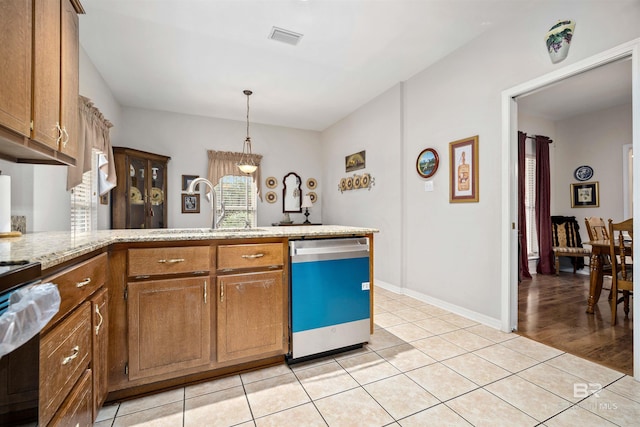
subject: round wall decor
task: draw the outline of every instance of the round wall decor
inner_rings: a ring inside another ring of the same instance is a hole
[[[431,148],[427,148],[420,153],[416,161],[416,168],[419,175],[424,178],[428,178],[434,175],[438,168],[439,164],[439,157],[436,151]]]
[[[308,192],[307,194],[310,198],[312,202],[312,203],[316,203],[318,197],[316,193],[314,192]]]
[[[267,187],[272,189],[277,187],[278,182],[276,178],[274,177],[268,177],[266,180],[266,185]]]
[[[276,202],[277,200],[277,195],[275,192],[271,191],[270,191],[266,193],[265,197],[267,201],[267,202],[272,204]]]
[[[586,181],[592,178],[594,173],[593,169],[590,166],[586,165],[582,165],[575,169],[574,174],[575,179],[579,181]]]
[[[309,178],[306,182],[307,188],[311,190],[313,190],[317,188],[317,183],[316,179],[312,178]]]

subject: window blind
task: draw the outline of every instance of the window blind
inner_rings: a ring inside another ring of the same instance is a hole
[[[537,256],[539,251],[537,234],[535,220],[536,178],[536,160],[535,155],[527,155],[525,162],[525,206],[526,214],[527,236],[527,249],[529,256]]]
[[[82,175],[82,182],[71,189],[71,207],[70,211],[71,217],[71,232],[85,232],[97,229],[97,205],[98,195],[97,165],[98,151],[94,149],[91,157],[92,161],[91,169]]]
[[[257,190],[256,185],[251,176],[245,176],[227,175],[222,177],[215,187],[216,195],[216,207],[217,215],[221,215],[221,202],[224,202],[225,210],[225,215],[219,226],[226,228],[242,228],[246,226],[255,227],[257,223]]]

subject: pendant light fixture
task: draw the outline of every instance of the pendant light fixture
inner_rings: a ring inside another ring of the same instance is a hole
[[[251,140],[249,133],[249,97],[253,92],[250,90],[244,90],[243,92],[247,97],[247,135],[243,145],[242,155],[239,162],[236,164],[243,173],[250,174],[256,171],[257,166],[253,160]]]

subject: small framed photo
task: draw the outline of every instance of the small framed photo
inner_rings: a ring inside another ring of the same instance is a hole
[[[472,137],[452,142],[449,144],[450,166],[450,203],[471,202],[479,202],[479,162],[478,135]]]
[[[582,183],[571,184],[571,208],[584,207],[599,207],[599,189],[598,182],[586,182]]]
[[[186,191],[188,187],[191,182],[192,181],[199,177],[198,175],[182,175],[182,191]],[[199,190],[199,183],[196,187],[196,190]]]
[[[439,158],[438,154],[435,150],[431,148],[427,148],[420,153],[416,161],[416,168],[419,175],[424,178],[428,178],[434,175],[438,168],[439,164]]]
[[[345,171],[348,173],[357,170],[366,168],[366,150],[346,156],[345,157]]]
[[[200,194],[195,194],[189,195],[191,194],[182,193],[182,213],[200,213]]]

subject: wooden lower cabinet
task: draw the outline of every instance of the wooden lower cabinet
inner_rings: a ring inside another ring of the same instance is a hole
[[[211,320],[209,276],[145,281],[128,283],[128,320],[129,362],[128,377],[132,380],[170,373],[178,374],[183,370],[205,365],[209,365],[211,357]]]
[[[282,270],[230,275],[217,277],[217,361],[222,362],[259,355],[280,354],[286,353],[286,345],[284,325],[283,306],[284,287]]]
[[[86,427],[93,426],[93,420],[92,413],[93,409],[92,394],[92,374],[91,370],[86,370],[77,385],[70,393],[68,398],[63,404],[55,417],[47,427]]]
[[[91,301],[92,307],[92,327],[91,331],[92,339],[92,363],[91,363],[93,375],[92,385],[93,397],[93,420],[97,417],[98,411],[106,399],[108,388],[108,317],[108,294],[107,289],[102,289],[92,297]]]

